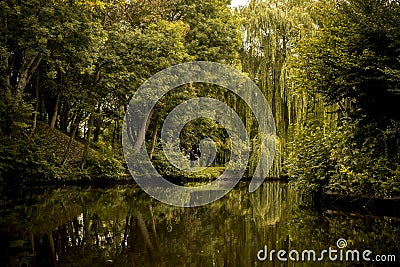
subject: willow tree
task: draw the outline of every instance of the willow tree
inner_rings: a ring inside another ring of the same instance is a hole
[[[312,10],[316,5],[315,1],[302,0],[292,1],[269,1],[252,0],[247,7],[238,11],[243,19],[242,26],[244,31],[242,61],[243,69],[258,85],[267,99],[274,114],[278,137],[277,150],[274,166],[270,172],[270,176],[279,176],[281,173],[282,153],[283,153],[288,133],[288,128],[291,123],[300,122],[306,112],[308,100],[307,96],[304,92],[292,90],[294,87],[288,82],[289,68],[288,60],[293,54],[293,49],[296,43],[300,39],[304,36],[312,34],[316,30],[316,25],[312,15]],[[253,151],[258,150],[258,145],[259,135],[253,136]],[[253,122],[247,122],[251,124],[250,128],[254,128],[257,124]]]

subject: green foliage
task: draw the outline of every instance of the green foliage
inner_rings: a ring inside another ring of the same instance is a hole
[[[399,154],[390,156],[386,152],[388,145],[387,141],[394,131],[399,131],[398,123],[393,122],[393,126],[374,136],[375,125],[371,124],[363,125],[344,121],[342,125],[333,129],[316,124],[309,124],[300,130],[295,130],[293,141],[289,143],[289,148],[285,166],[289,176],[296,185],[305,190],[318,191],[331,190],[337,193],[388,197],[400,195],[400,173]],[[397,132],[396,142],[399,141],[400,132]]]
[[[334,5],[326,5],[321,12],[326,15],[324,19],[319,26],[320,28],[315,35],[303,39],[295,48],[296,61],[295,59],[299,88],[304,87],[311,91],[317,91],[324,96],[327,103],[341,105],[342,112],[353,118],[360,118],[364,116],[369,120],[379,120],[384,117],[398,119],[397,104],[400,98],[398,89],[400,64],[398,60],[400,48],[399,37],[400,27],[398,23],[400,16],[400,4],[396,1],[368,0],[353,0]]]
[[[332,155],[336,162],[336,172],[331,178],[329,188],[337,192],[364,195],[372,195],[388,197],[400,195],[400,173],[399,154],[392,155],[387,153],[388,147],[392,146],[392,137],[393,131],[397,131],[395,139],[395,143],[399,142],[399,122],[392,122],[391,126],[382,131],[377,131],[377,126],[371,123],[364,125],[360,122],[353,124],[349,124],[342,127],[343,135],[339,141],[334,147]]]
[[[390,197],[399,194],[400,179],[399,174],[399,115],[397,106],[400,99],[398,89],[400,64],[398,60],[400,48],[399,35],[400,6],[398,1],[366,0],[336,1],[320,1],[320,9],[314,11],[314,16],[318,25],[314,34],[303,36],[294,47],[291,63],[290,79],[295,88],[295,92],[303,93],[306,97],[302,100],[308,104],[305,120],[311,115],[319,121],[324,121],[324,128],[308,123],[304,128],[302,119],[291,127],[294,132],[287,153],[286,169],[296,184],[316,190],[327,190],[347,194]]]
[[[238,17],[232,15],[232,12],[228,6],[229,1],[225,0],[204,1],[200,0],[182,0],[180,5],[177,8],[181,13],[176,17],[185,22],[189,26],[189,30],[186,36],[185,41],[186,47],[191,55],[197,60],[211,61],[224,63],[230,65],[239,65],[239,52],[241,48],[241,42],[240,21]]]
[[[31,182],[48,180],[56,178],[55,163],[55,159],[53,154],[49,153],[49,143],[45,140],[36,136],[29,137],[29,117],[32,111],[32,105],[28,104],[21,100],[17,101],[9,98],[3,94],[3,98],[0,102],[0,188],[4,186],[9,187],[13,187],[18,186],[23,183],[31,183]]]
[[[108,179],[117,180],[122,178],[126,175],[125,170],[121,162],[124,162],[121,160],[119,160],[112,155],[106,153],[101,155],[95,154],[90,156],[87,163],[89,167],[87,170],[88,175],[94,179],[94,180],[99,179]]]
[[[166,1],[151,0],[125,1],[62,1],[29,0],[25,1],[0,1],[2,13],[0,33],[0,85],[2,89],[0,104],[0,137],[15,140],[3,144],[4,160],[3,173],[11,173],[13,166],[12,158],[18,158],[14,167],[25,177],[23,168],[32,173],[37,169],[53,166],[57,175],[49,171],[49,176],[67,176],[72,180],[71,175],[92,176],[107,178],[120,175],[124,160],[107,155],[98,156],[92,146],[101,143],[114,150],[112,154],[120,153],[121,129],[126,105],[139,86],[158,71],[179,63],[204,59],[239,65],[239,53],[241,42],[239,19],[231,13],[226,0],[217,0],[212,2],[176,0]],[[28,125],[36,125],[41,122],[48,122],[51,126],[64,132],[85,143],[83,156],[79,153],[82,146],[64,142],[66,138],[60,138],[61,145],[51,144],[50,148],[43,144],[51,137],[43,133],[33,141],[26,137],[32,130]],[[161,117],[164,107],[169,108],[178,102],[175,94],[160,102],[155,113]],[[160,130],[161,119],[151,120],[151,129]],[[187,87],[182,97],[197,95],[195,89]],[[28,159],[26,164],[18,161],[19,157]],[[89,167],[80,171],[78,165]],[[40,175],[32,174],[31,180]],[[34,141],[39,149],[34,149]],[[205,126],[201,131],[207,131]],[[56,160],[52,159],[54,152]]]
[[[285,160],[285,169],[287,173],[296,184],[303,189],[309,191],[318,191],[322,189],[327,185],[332,174],[334,174],[336,163],[331,157],[331,154],[333,147],[340,138],[340,130],[332,131],[329,129],[327,124],[319,122],[318,120],[314,120],[307,123],[301,128],[294,129],[294,132],[291,140],[288,144],[287,154]]]
[[[10,188],[22,185],[20,184],[32,183],[40,181],[48,181],[57,178],[56,163],[55,156],[48,153],[49,144],[44,140],[40,138],[36,138],[32,139],[27,136],[20,135],[18,136],[13,136],[12,138],[2,137],[0,145],[0,176],[1,185]]]
[[[4,135],[5,136],[23,134],[27,132],[29,125],[29,117],[32,112],[32,105],[28,104],[23,101],[19,101],[19,103],[17,103],[8,97],[4,97],[4,94],[2,94],[4,98],[0,102],[0,136]]]
[[[299,1],[278,1],[268,0],[264,1],[252,0],[247,7],[242,9],[239,13],[242,18],[242,26],[244,30],[242,57],[243,71],[249,74],[250,78],[254,80],[263,93],[271,108],[275,119],[276,131],[278,139],[273,167],[268,175],[276,177],[281,176],[282,160],[281,153],[286,149],[285,145],[288,132],[288,126],[301,118],[307,102],[302,99],[287,80],[290,70],[288,61],[295,51],[294,47],[301,38],[312,34],[315,30],[315,24],[309,10],[316,7],[320,1],[303,0]],[[258,123],[249,116],[247,127],[251,129],[252,134],[250,138],[254,140],[252,150],[255,151],[259,150],[257,131]],[[251,170],[258,162],[258,158],[253,155],[251,159]]]

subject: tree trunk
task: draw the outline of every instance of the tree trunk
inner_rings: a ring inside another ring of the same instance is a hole
[[[73,120],[69,120],[69,114],[70,110],[69,103],[67,102],[63,102],[61,111],[59,115],[60,119],[60,129],[65,132],[69,131],[68,130],[68,126],[70,121],[74,121]]]
[[[42,59],[42,57],[40,53],[35,54],[37,55],[28,58],[24,57],[21,69],[19,78],[16,89],[16,101],[17,103],[22,99],[24,91],[32,76],[36,70]]]
[[[147,120],[142,122],[142,124],[137,136],[136,140],[134,140],[134,146],[133,146],[135,151],[139,151],[140,147],[141,147],[145,140],[145,135],[151,121],[152,116],[154,113],[154,108],[150,113]]]
[[[153,130],[152,137],[151,147],[149,155],[150,160],[152,159],[154,152],[156,144],[157,139],[158,125],[158,117],[154,122],[154,126]]]
[[[94,124],[93,141],[95,143],[97,143],[99,141],[99,137],[101,133],[101,127],[103,123],[102,118],[99,117],[101,116],[96,116],[96,117],[93,122]],[[96,111],[99,115],[101,110],[101,105],[100,102],[97,106]]]
[[[9,62],[9,58],[5,56],[3,62],[5,70],[4,77],[5,84],[6,96],[8,100],[11,99],[12,94],[11,87],[10,73]]]
[[[35,105],[34,109],[33,116],[32,128],[30,136],[32,136],[34,133],[36,129],[37,125],[38,108],[39,106],[39,86],[40,76],[38,72],[37,77],[35,92]]]
[[[53,129],[55,125],[57,119],[58,113],[58,109],[60,97],[60,94],[58,94],[54,105],[54,110],[52,118],[50,124],[50,129]]]
[[[11,75],[11,71],[9,65],[9,57],[5,56],[3,57],[4,71],[5,91],[7,99],[7,100],[11,100],[12,92],[11,81],[10,79]],[[6,10],[2,10],[3,12],[3,16],[2,25],[3,29],[8,29],[8,18],[9,14],[5,12],[7,11]]]
[[[112,144],[112,149],[116,148],[115,147],[116,134],[117,132],[118,122],[116,119],[114,122],[114,127],[112,137],[112,142],[111,146]]]
[[[88,128],[87,133],[85,146],[82,159],[81,167],[82,169],[85,167],[89,154],[90,147],[91,143],[91,139],[93,123],[93,116],[94,115],[90,114],[88,124]]]
[[[101,132],[101,128],[100,123],[98,119],[96,119],[95,122],[95,124],[93,136],[93,142],[96,143],[99,141],[99,137]]]

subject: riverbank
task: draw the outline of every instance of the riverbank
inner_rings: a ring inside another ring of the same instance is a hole
[[[122,149],[119,144],[114,148],[106,146],[100,142],[96,143],[91,142],[85,159],[85,141],[79,136],[72,136],[59,130],[50,128],[45,123],[38,123],[36,130],[30,137],[24,135],[7,138],[3,136],[2,148],[3,154],[0,172],[2,182],[0,187],[11,188],[38,186],[66,186],[70,185],[83,186],[93,185],[97,186],[135,183],[128,170],[122,153]],[[192,182],[208,182],[217,179],[224,171],[226,167],[210,167],[203,170],[199,167],[195,167],[193,172],[175,173],[166,177],[170,181],[177,184]]]
[[[302,193],[301,189],[296,190],[307,198],[311,197],[314,208],[321,210],[335,212],[364,216],[372,216],[394,218],[400,218],[400,197],[393,197],[389,198],[352,195],[347,195],[326,191],[322,193]],[[46,191],[72,187],[81,188],[96,188],[100,189],[113,188],[119,186],[136,186],[135,180],[130,176],[119,177],[114,179],[100,178],[92,179],[88,178],[64,179],[42,180],[33,180],[26,183],[21,186],[4,188],[1,192],[2,195],[23,195],[34,190],[38,189]],[[220,174],[224,171],[224,167],[211,167],[202,171],[194,172],[189,176],[183,177],[167,177],[166,179],[175,184],[189,186],[196,186],[208,183],[218,178]],[[271,183],[275,182],[284,184],[288,184],[287,177],[279,178],[266,178],[262,183]],[[244,177],[239,181],[243,184],[247,184],[252,180],[251,177]]]

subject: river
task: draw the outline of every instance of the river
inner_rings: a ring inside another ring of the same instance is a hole
[[[247,190],[248,184],[241,183],[227,195],[221,199],[205,206],[190,208],[177,208],[159,202],[146,195],[141,189],[134,185],[115,186],[107,188],[70,187],[60,188],[35,188],[19,196],[5,194],[1,195],[0,244],[0,266],[206,266],[390,266],[394,259],[400,262],[400,219],[363,215],[314,206],[309,196],[290,187],[287,183],[265,182],[260,189],[251,194]],[[385,264],[377,264],[377,260],[387,260]]]

